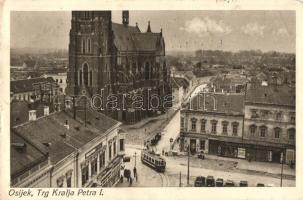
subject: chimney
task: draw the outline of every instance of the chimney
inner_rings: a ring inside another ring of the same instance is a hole
[[[123,25],[127,26],[129,23],[129,11],[122,11],[122,21]]]
[[[150,21],[148,21],[148,25],[147,32],[151,32]]]
[[[44,116],[50,115],[49,114],[49,106],[44,106]]]
[[[36,110],[29,110],[29,121],[35,121],[37,117],[36,116]]]

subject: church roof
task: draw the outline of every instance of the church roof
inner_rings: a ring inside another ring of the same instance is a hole
[[[114,43],[116,47],[119,51],[156,51],[157,49],[157,45],[160,43],[161,39],[161,33],[150,33],[152,32],[142,33],[140,30],[137,26],[132,26],[114,23],[112,23],[112,27],[114,34]]]

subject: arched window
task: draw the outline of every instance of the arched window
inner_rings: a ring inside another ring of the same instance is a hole
[[[83,38],[82,43],[82,53],[83,53],[87,52],[85,50],[86,46],[85,45],[85,40]]]
[[[281,128],[277,127],[275,128],[274,129],[274,138],[278,139],[279,137],[280,139]]]
[[[78,85],[78,75],[77,71],[74,71],[74,81],[75,85]]]
[[[260,129],[260,137],[266,137],[267,131],[267,127],[265,126],[261,126]]]
[[[191,130],[192,132],[196,132],[196,125],[197,119],[195,118],[191,118]]]
[[[228,121],[222,121],[222,134],[227,135],[228,133]]]
[[[253,124],[254,125],[250,125],[249,129],[250,131],[250,135],[253,136],[255,135],[256,130],[257,126]]]
[[[93,82],[92,79],[93,79],[92,75],[92,71],[90,71],[89,78],[89,85],[92,86],[93,85],[92,82]]]
[[[83,67],[83,75],[84,85],[88,85],[88,65],[85,63]]]
[[[82,85],[82,71],[81,69],[79,73],[81,74],[79,74],[80,80],[80,85]]]
[[[288,136],[289,140],[295,140],[295,129],[294,128],[290,128],[289,130],[288,128]]]
[[[87,40],[87,52],[89,52],[90,54],[91,50],[91,39],[89,37]]]
[[[238,134],[238,129],[239,123],[237,122],[233,122],[232,125],[233,133],[232,131],[233,136],[237,136]]]
[[[150,69],[149,62],[146,62],[145,67],[145,80],[149,80],[150,76],[149,73],[150,75]]]

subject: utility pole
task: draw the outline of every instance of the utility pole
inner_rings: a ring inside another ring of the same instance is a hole
[[[283,171],[283,167],[284,161],[283,163],[284,157],[283,159],[284,155],[283,157],[283,151],[281,154],[281,160],[280,158],[281,164],[281,174],[280,183],[280,187],[282,187]]]
[[[85,97],[85,101],[84,110],[85,108],[84,112],[85,116],[84,115],[85,119],[84,118],[85,121],[85,128],[87,126],[87,122],[86,109],[87,99]]]
[[[135,169],[136,167],[136,153],[137,155],[136,151],[134,155],[135,159]]]
[[[189,148],[190,149],[188,144],[188,162],[187,175],[187,185],[189,185],[189,168],[190,156],[190,152]]]
[[[179,179],[179,187],[181,187],[181,172],[180,170]]]

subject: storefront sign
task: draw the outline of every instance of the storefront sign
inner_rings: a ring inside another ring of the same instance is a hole
[[[238,153],[237,157],[240,158],[244,158],[245,160],[245,155],[246,151],[245,148],[238,148]]]

